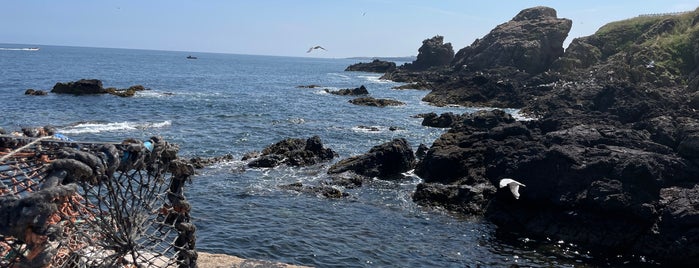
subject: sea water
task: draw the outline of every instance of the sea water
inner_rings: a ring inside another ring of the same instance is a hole
[[[322,267],[501,267],[515,264],[525,266],[580,266],[586,255],[561,241],[550,242],[553,251],[541,251],[527,245],[528,238],[511,244],[495,238],[495,228],[484,220],[456,215],[437,209],[418,207],[410,198],[421,178],[413,177],[398,181],[373,180],[356,189],[339,189],[350,194],[347,198],[329,199],[311,194],[282,190],[278,186],[298,182],[313,186],[327,178],[326,170],[334,161],[367,152],[370,148],[397,138],[405,138],[415,150],[419,144],[429,145],[447,130],[422,126],[417,114],[453,112],[459,114],[478,110],[466,107],[434,107],[421,100],[428,91],[391,89],[401,84],[379,79],[379,74],[343,71],[347,66],[359,62],[351,59],[329,59],[97,48],[0,44],[0,99],[3,105],[0,126],[10,131],[28,127],[51,125],[70,138],[83,141],[118,142],[127,138],[147,140],[150,136],[162,136],[169,142],[179,144],[182,157],[233,155],[235,159],[286,138],[308,138],[317,134],[325,145],[338,153],[339,157],[331,162],[309,167],[246,168],[246,162],[234,160],[198,170],[185,193],[193,207],[192,216],[197,228],[197,250],[242,257]],[[127,98],[109,95],[81,96],[51,94],[44,96],[24,96],[25,89],[50,90],[55,83],[84,79],[100,79],[105,87],[125,88],[139,84],[149,89]],[[356,87],[365,86],[373,97],[400,100],[404,106],[382,108],[358,106],[348,103],[352,97],[329,94],[325,91]],[[308,85],[320,85],[314,88],[300,88]],[[40,47],[37,51],[23,48]],[[191,54],[198,59],[186,59]]]

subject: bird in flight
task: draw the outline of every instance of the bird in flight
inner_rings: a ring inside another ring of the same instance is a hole
[[[307,52],[308,53],[312,52],[313,50],[318,49],[326,50],[326,49],[320,46],[316,46],[309,48]]]
[[[505,188],[503,187],[508,186],[513,195],[515,199],[519,199],[520,195],[519,192],[519,188],[520,186],[525,187],[525,185],[519,182],[512,179],[507,178],[503,178],[505,179],[500,180],[499,185],[500,188]]]

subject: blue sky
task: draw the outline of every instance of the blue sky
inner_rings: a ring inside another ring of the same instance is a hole
[[[357,56],[403,56],[416,55],[422,40],[441,34],[457,51],[483,36],[496,26],[511,19],[522,9],[535,6],[547,6],[557,9],[558,17],[573,19],[573,26],[566,44],[575,37],[590,35],[606,23],[644,14],[695,10],[699,5],[696,0],[530,1],[526,0],[475,1],[457,0],[425,1],[409,0],[260,0],[248,1],[226,0],[105,0],[0,0],[2,11],[0,18],[0,43],[10,43],[125,48],[266,55],[339,58]],[[306,53],[307,48],[319,44],[328,50]]]

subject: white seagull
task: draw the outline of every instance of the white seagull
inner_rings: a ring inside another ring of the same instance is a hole
[[[308,53],[309,53],[314,50],[317,49],[319,49],[326,50],[326,49],[320,46],[315,46],[310,48],[309,48],[307,52]]]
[[[500,180],[499,185],[500,188],[504,188],[505,186],[509,186],[509,188],[515,198],[515,199],[519,199],[520,195],[518,191],[520,186],[525,187],[525,185],[519,182],[509,178],[505,178]]]

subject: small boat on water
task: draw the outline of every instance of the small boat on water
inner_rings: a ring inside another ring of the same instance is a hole
[[[41,48],[37,47],[30,47],[32,48],[28,48],[27,50],[33,51],[37,51]]]
[[[188,59],[197,59],[197,57],[189,55],[190,56],[185,57]]]

